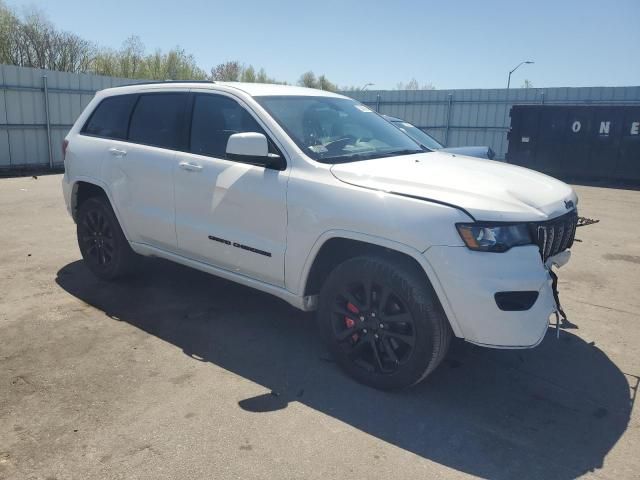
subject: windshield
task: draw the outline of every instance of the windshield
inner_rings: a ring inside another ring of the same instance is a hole
[[[445,148],[439,142],[429,135],[422,130],[407,122],[401,121],[393,121],[392,123],[398,128],[422,145],[430,150],[439,150]]]
[[[264,96],[255,98],[281,126],[298,146],[310,157],[323,163],[338,163],[416,153],[424,151],[417,143],[367,107],[351,99],[316,96]]]

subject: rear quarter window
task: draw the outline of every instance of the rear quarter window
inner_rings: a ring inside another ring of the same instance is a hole
[[[137,99],[138,95],[120,95],[106,98],[100,102],[83,128],[82,133],[100,137],[126,140],[129,118],[133,107]]]

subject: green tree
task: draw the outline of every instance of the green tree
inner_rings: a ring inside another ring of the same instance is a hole
[[[265,68],[260,68],[256,77],[256,81],[259,83],[272,83],[266,73],[264,69]]]
[[[217,65],[211,69],[211,76],[212,80],[225,81],[239,81],[242,71],[242,67],[239,61],[228,61]]]
[[[115,51],[108,49],[101,49],[95,56],[93,60],[92,73],[109,76],[119,76],[118,57]]]
[[[338,91],[338,87],[333,83],[328,80],[324,74],[318,77],[318,87],[319,89],[334,92]]]
[[[207,79],[207,74],[197,66],[194,57],[178,46],[166,53],[157,50],[154,54],[146,54],[144,45],[139,37],[132,36],[127,39],[120,50],[116,51],[106,48],[100,48],[75,34],[59,30],[38,9],[33,9],[21,17],[0,0],[0,63],[70,72],[83,72],[132,78],[167,79]]]
[[[318,81],[313,71],[307,71],[301,75],[298,81],[298,85],[309,88],[318,88]]]
[[[263,67],[257,71],[252,65],[245,66],[240,61],[227,61],[211,68],[210,74],[199,68],[193,56],[178,46],[166,52],[158,49],[148,54],[141,39],[134,35],[127,38],[118,50],[98,46],[72,33],[58,30],[41,11],[34,9],[20,16],[2,0],[0,0],[0,63],[71,72],[82,72],[129,78],[157,80],[204,80],[237,81],[269,83],[283,83],[268,75]],[[317,77],[310,71],[302,75],[298,83],[302,85],[333,91],[338,87],[323,75]]]
[[[4,2],[0,0],[0,63],[16,65],[20,64],[20,58],[19,49],[16,41],[19,37],[18,29],[20,28],[20,21],[12,10],[8,8]]]
[[[119,69],[119,76],[130,78],[141,78],[144,71],[144,65],[145,47],[141,40],[138,36],[131,36],[126,39],[118,55]]]
[[[30,11],[21,18],[0,0],[0,63],[5,63],[13,65],[65,71],[74,72],[86,71],[90,67],[95,51],[94,46],[89,42],[72,33],[57,30],[44,14],[36,9]]]
[[[153,53],[146,56],[144,62],[144,78],[153,79],[161,79],[165,78],[163,54],[160,49],[156,49]]]
[[[338,90],[337,85],[327,79],[327,77],[323,74],[317,77],[316,76],[313,71],[307,71],[301,75],[297,83],[298,85],[303,87],[320,89],[334,92]]]
[[[405,84],[402,82],[396,83],[396,90],[434,90],[435,88],[433,84],[429,83],[423,83],[422,85],[413,77],[409,82]]]
[[[243,82],[254,83],[256,82],[256,75],[255,70],[253,66],[249,65],[249,66],[243,69],[241,77]]]

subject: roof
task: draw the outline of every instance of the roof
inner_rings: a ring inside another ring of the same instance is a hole
[[[288,85],[256,83],[205,81],[161,81],[159,82],[152,82],[136,83],[118,87],[107,89],[108,91],[117,90],[121,93],[133,93],[145,89],[152,89],[156,90],[184,88],[204,88],[214,90],[219,86],[241,90],[251,96],[324,96],[340,98],[347,98],[340,95],[327,91],[322,90]]]
[[[241,90],[252,96],[278,96],[282,95],[291,96],[328,96],[341,98],[344,96],[327,91],[316,89],[296,86],[277,84],[253,83],[231,82],[215,82],[216,84],[236,88]]]

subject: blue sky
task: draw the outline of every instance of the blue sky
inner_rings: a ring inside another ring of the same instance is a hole
[[[535,64],[522,66],[512,77],[512,86],[519,87],[526,77],[537,87],[572,86],[611,86],[640,85],[640,0],[542,0],[374,1],[326,0],[309,2],[284,0],[261,1],[151,0],[57,0],[53,1],[5,0],[7,4],[18,9],[34,6],[44,11],[56,25],[105,46],[118,48],[125,38],[133,34],[140,36],[148,50],[179,45],[194,54],[199,65],[208,71],[212,65],[234,59],[266,69],[268,75],[294,83],[302,72],[311,69],[341,86],[374,83],[373,89],[391,88],[414,77],[421,83],[430,82],[438,88],[501,88],[506,86],[507,72],[522,60],[534,60]]]

